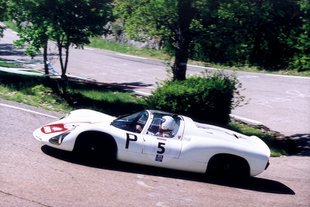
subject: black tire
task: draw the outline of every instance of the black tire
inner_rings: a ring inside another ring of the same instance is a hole
[[[224,154],[219,154],[221,155],[216,155],[210,159],[209,164],[208,162],[207,175],[208,175],[212,177],[230,179],[244,179],[249,177],[250,173],[249,166],[246,160],[240,157],[234,155]]]
[[[74,151],[75,155],[80,159],[87,162],[97,164],[109,164],[113,163],[116,159],[116,144],[114,140],[111,136],[98,132],[85,132],[78,136],[78,137],[75,144]]]

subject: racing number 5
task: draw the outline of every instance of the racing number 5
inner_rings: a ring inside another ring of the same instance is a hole
[[[158,144],[158,148],[157,153],[160,154],[164,154],[165,150],[165,146],[164,148],[165,143],[159,142]]]

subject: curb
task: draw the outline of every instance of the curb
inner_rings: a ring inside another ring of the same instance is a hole
[[[258,121],[243,117],[233,114],[230,114],[230,116],[231,118],[244,123],[255,126],[263,126],[263,123]]]

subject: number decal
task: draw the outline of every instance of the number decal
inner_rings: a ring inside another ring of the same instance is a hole
[[[158,144],[158,148],[157,153],[160,154],[164,154],[165,150],[164,146],[165,144],[166,143],[159,142]]]
[[[126,143],[125,149],[128,149],[129,147],[129,145],[130,141],[134,141],[134,142],[138,140],[137,136],[136,135],[127,133],[126,136],[127,134]]]
[[[159,162],[163,162],[163,157],[165,156],[161,154],[157,154],[155,158],[155,161]]]

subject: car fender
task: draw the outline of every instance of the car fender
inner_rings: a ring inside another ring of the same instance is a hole
[[[104,127],[103,128],[102,123],[96,123],[94,124],[84,124],[79,126],[67,137],[66,138],[63,142],[63,148],[65,148],[70,151],[73,151],[75,146],[76,142],[80,135],[87,132],[96,132],[99,134],[105,134],[113,138],[118,148],[118,142],[117,140],[109,128],[109,125],[108,125]],[[88,138],[91,139],[91,137]]]

